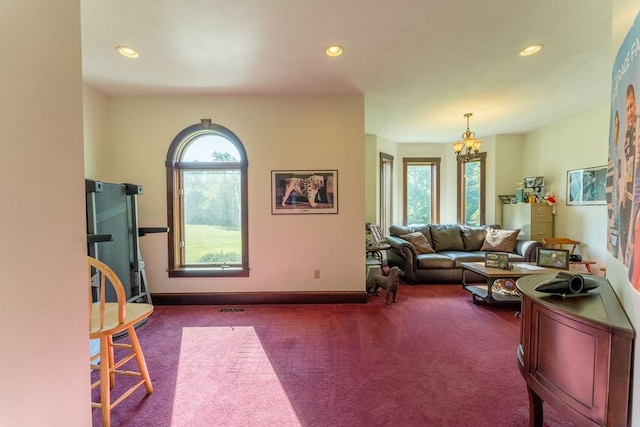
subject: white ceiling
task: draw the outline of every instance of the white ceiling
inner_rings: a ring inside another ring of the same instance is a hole
[[[463,113],[472,112],[470,127],[480,137],[494,134],[527,132],[553,121],[610,101],[612,1],[602,0],[207,0],[81,0],[83,73],[85,82],[110,95],[166,94],[219,94],[230,95],[365,94],[365,132],[397,142],[454,142],[467,127]],[[114,47],[121,44],[133,46],[141,53],[137,60],[126,59],[117,54]],[[537,55],[521,59],[517,54],[522,47],[539,42],[546,47]],[[327,58],[323,49],[332,42],[346,47],[340,58]]]

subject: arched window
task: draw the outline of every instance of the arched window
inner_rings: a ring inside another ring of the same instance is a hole
[[[225,127],[212,123],[206,118],[201,123],[187,127],[175,137],[168,151],[166,160],[167,176],[167,201],[169,230],[169,277],[191,277],[214,276],[219,277],[248,276],[249,271],[248,262],[247,171],[248,161],[243,145],[236,135]]]

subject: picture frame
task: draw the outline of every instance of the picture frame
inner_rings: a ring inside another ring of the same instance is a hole
[[[569,269],[569,250],[559,249],[553,249],[538,247],[537,250],[537,259],[536,264],[537,266],[551,268],[567,270]]]
[[[499,197],[503,204],[510,204],[514,202],[512,201],[518,197],[515,195],[500,195],[497,197]]]
[[[338,214],[338,170],[271,170],[271,213],[275,215],[298,214]]]
[[[523,180],[523,187],[526,188],[536,188],[545,186],[544,181],[544,177],[542,176],[536,176],[534,177],[525,177]]]
[[[507,253],[489,252],[485,252],[485,267],[490,267],[503,269],[508,270],[509,268],[509,257]]]
[[[606,205],[606,183],[607,165],[600,166],[581,169],[569,170],[567,173],[567,205]]]

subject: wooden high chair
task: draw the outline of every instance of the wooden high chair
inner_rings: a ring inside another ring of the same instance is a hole
[[[110,427],[110,410],[125,399],[139,387],[144,384],[148,394],[153,392],[153,388],[142,351],[134,328],[136,324],[149,317],[153,311],[152,304],[134,303],[127,303],[125,291],[120,280],[112,269],[100,261],[92,257],[88,258],[90,330],[90,339],[100,339],[100,352],[90,357],[90,365],[91,369],[99,370],[99,379],[91,384],[91,390],[100,385],[100,403],[92,402],[92,407],[101,408],[102,416],[102,426]],[[116,374],[141,378],[111,403],[111,391],[114,387]],[[131,344],[121,343],[114,343],[113,336],[124,331],[128,334]],[[127,371],[119,369],[125,364],[135,357],[138,367],[138,371]],[[115,294],[117,302],[106,302],[107,288],[111,288]],[[127,354],[116,362],[114,348],[128,350]],[[97,302],[94,302],[94,289],[96,292]],[[99,365],[93,362],[100,358]]]
[[[545,248],[560,249],[569,249],[569,256],[574,255],[576,249],[581,243],[580,241],[576,241],[565,237],[555,237],[551,238],[545,238],[542,242]],[[591,265],[597,264],[593,261],[587,261],[583,259],[582,261],[569,261],[569,266],[580,265],[584,265],[588,273],[591,274]]]

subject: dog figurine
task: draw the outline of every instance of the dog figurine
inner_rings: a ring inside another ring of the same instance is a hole
[[[396,297],[400,276],[404,274],[402,270],[398,267],[392,267],[389,271],[388,276],[385,276],[380,273],[375,273],[372,271],[367,278],[366,286],[368,295],[374,293],[379,296],[380,294],[380,289],[385,289],[386,295],[386,304],[391,304],[391,296],[393,302],[397,303]]]
[[[306,196],[311,207],[317,207],[316,199],[318,191],[325,186],[324,177],[320,175],[313,175],[307,178],[302,178],[292,177],[286,180],[285,192],[282,201],[282,206],[286,206],[284,205],[292,193]]]

